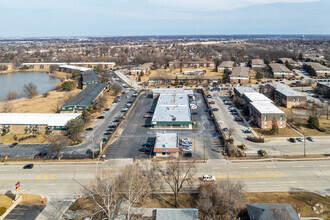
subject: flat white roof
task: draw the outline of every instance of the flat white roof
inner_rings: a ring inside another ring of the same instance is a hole
[[[0,124],[7,125],[37,125],[58,126],[65,126],[67,122],[71,120],[76,118],[82,114],[78,113],[56,114],[40,113],[0,113]]]
[[[68,63],[23,63],[19,65],[22,65],[20,66],[29,65],[64,65]]]
[[[289,86],[285,84],[274,82],[273,83],[269,83],[269,85],[273,87],[277,91],[282,94],[288,97],[289,96],[306,96],[304,95],[303,94],[299,92],[294,90],[294,89]]]
[[[70,62],[70,64],[77,65],[115,65],[115,62]]]
[[[153,114],[152,122],[191,122],[191,117],[189,104],[188,95],[184,93],[178,93],[180,94],[172,93],[161,93],[159,96],[157,104],[154,115]]]
[[[177,133],[157,133],[156,138],[156,140],[154,148],[155,151],[163,150],[176,149],[178,148],[178,137]]]
[[[245,92],[244,95],[245,96],[252,102],[259,101],[263,101],[272,102],[272,100],[271,100],[263,94],[262,93],[250,92]]]
[[[165,89],[155,89],[154,88],[153,93],[166,94],[183,94],[192,95],[194,94],[193,90],[186,90],[179,88],[168,89],[164,88]]]
[[[262,114],[285,114],[285,113],[273,104],[269,102],[251,102],[250,104]]]
[[[90,68],[82,67],[78,66],[68,65],[63,65],[59,67],[61,68],[65,68],[69,69],[83,71],[81,72],[87,71],[91,71],[94,69]]]

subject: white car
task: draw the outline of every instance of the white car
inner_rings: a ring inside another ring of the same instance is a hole
[[[192,141],[188,138],[182,138],[181,141],[183,142],[187,141],[190,142]]]
[[[216,179],[214,176],[210,175],[203,175],[202,180],[205,181],[215,181]]]
[[[196,105],[192,105],[191,108],[191,109],[196,110],[197,108],[197,106]]]

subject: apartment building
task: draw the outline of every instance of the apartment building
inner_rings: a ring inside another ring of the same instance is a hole
[[[234,67],[232,72],[230,76],[230,81],[232,84],[236,84],[237,83],[242,84],[249,83],[249,72],[250,68],[246,67]]]
[[[84,71],[86,72],[81,72],[81,79],[82,85],[82,89],[86,88],[87,85],[95,84],[100,83],[102,82],[98,75],[98,73],[94,71]]]
[[[324,96],[322,97],[329,98],[330,98],[330,82],[318,82],[317,84],[316,91],[322,95]]]
[[[215,66],[215,65],[213,61],[171,61],[173,62],[169,62],[169,67],[176,68],[181,68],[179,67],[188,68],[201,68],[199,67],[214,68]]]
[[[251,62],[252,60],[251,67],[254,68],[264,68],[268,65],[265,64],[263,59],[252,59]]]
[[[11,71],[15,70],[15,65],[12,63],[0,63],[0,72],[5,71]]]
[[[285,65],[287,61],[291,66],[295,67],[299,66],[298,62],[295,61],[291,58],[280,58],[279,57],[278,62]]]
[[[259,93],[256,90],[251,87],[237,86],[234,89],[234,99],[233,97],[234,102],[237,102],[243,105],[244,103],[245,105],[245,100],[243,96],[245,92],[246,93]]]
[[[269,83],[265,85],[263,90],[266,95],[271,98],[274,102],[286,107],[287,108],[305,108],[307,99],[306,96],[301,93],[296,91],[290,87],[284,84],[280,83]]]
[[[233,68],[235,63],[234,61],[223,61],[218,67],[218,71],[220,70],[224,71],[223,70],[227,69],[231,71],[232,71]]]
[[[67,122],[73,119],[80,117],[80,114],[76,113],[60,114],[55,114],[33,113],[0,113],[0,133],[6,134],[10,133],[17,134],[62,134],[66,132],[66,126]]]
[[[93,84],[87,85],[85,89],[83,90],[72,99],[68,102],[61,106],[60,112],[63,113],[80,113],[84,110],[88,108],[90,106],[92,106],[97,103],[98,98],[103,95],[104,92],[108,86],[108,84],[100,83],[96,84]]]
[[[277,124],[278,128],[286,128],[286,120],[285,113],[270,102],[260,101],[254,101],[256,102],[252,102],[249,104],[250,108],[250,113],[253,118],[253,122],[259,126],[261,128],[265,129],[272,128],[273,122],[275,120]]]
[[[294,75],[292,71],[288,69],[285,65],[278,63],[273,63],[268,65],[270,66],[270,67],[273,74],[273,77],[276,78],[290,78],[294,77]]]
[[[312,75],[319,77],[329,77],[330,75],[330,68],[323,65],[319,63],[313,62],[305,62],[303,66],[304,69]]]
[[[218,76],[193,76],[189,75],[185,76],[179,75],[177,76],[161,76],[149,77],[149,81],[148,82],[149,86],[166,85],[175,85],[176,77],[178,77],[179,85],[185,85],[186,83],[189,85],[208,85],[219,82],[220,77]]]
[[[146,73],[150,70],[151,70],[151,68],[153,64],[154,63],[145,63],[136,67],[131,68],[130,70],[131,74],[140,74],[141,72]]]

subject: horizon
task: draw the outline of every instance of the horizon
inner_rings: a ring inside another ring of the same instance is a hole
[[[44,37],[93,36],[123,36],[206,35],[286,35],[290,34],[297,35],[330,35],[330,29],[329,25],[330,17],[328,10],[330,6],[330,2],[326,0],[240,0],[236,1],[214,0],[188,0],[140,0],[136,1],[130,0],[83,0],[78,2],[74,0],[49,0],[45,1],[37,0],[31,0],[28,5],[22,0],[14,0],[10,1],[0,0],[0,19],[7,22],[2,22],[0,26],[4,31],[0,34],[0,38]]]

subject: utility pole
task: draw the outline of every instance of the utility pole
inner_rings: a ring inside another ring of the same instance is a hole
[[[304,137],[304,158],[306,155],[306,143],[305,134]]]
[[[205,154],[205,147],[206,149],[205,142],[205,135],[204,138],[204,163],[206,159]]]

